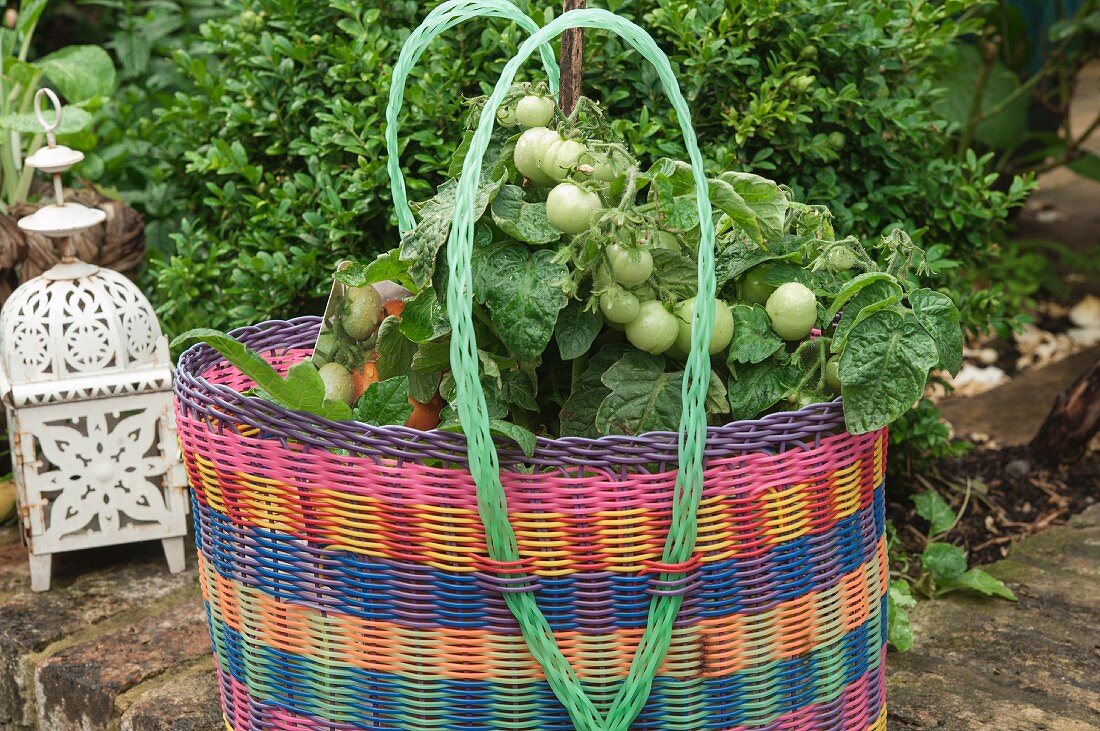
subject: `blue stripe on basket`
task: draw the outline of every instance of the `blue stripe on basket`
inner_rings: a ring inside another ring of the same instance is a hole
[[[221,575],[288,602],[406,626],[439,626],[472,630],[492,625],[497,632],[519,632],[513,618],[499,593],[482,573],[448,573],[425,566],[371,558],[351,552],[313,546],[280,533],[235,525],[225,516],[195,501],[196,546]],[[882,486],[878,486],[872,510],[861,510],[836,524],[831,531],[782,543],[754,559],[738,558],[702,564],[696,573],[701,586],[688,593],[677,625],[688,626],[700,618],[748,612],[759,613],[778,604],[836,584],[838,579],[874,559],[883,523]],[[609,627],[605,609],[589,613],[584,607],[615,607],[613,627],[634,628],[645,626],[649,605],[646,576],[604,572],[541,578],[536,597],[554,631],[606,632]]]
[[[516,717],[509,708],[521,707],[525,717],[536,716],[545,731],[573,731],[564,709],[543,681],[525,684],[399,676],[314,660],[244,641],[241,635],[216,619],[210,625],[226,652],[219,657],[222,668],[247,687],[255,700],[288,709],[291,713],[358,725],[363,728],[404,727],[402,717],[416,716],[418,725],[436,725],[440,728],[500,728]],[[832,700],[881,662],[880,637],[884,614],[874,611],[865,623],[833,643],[798,657],[754,667],[720,678],[656,678],[650,699],[633,727],[675,731],[679,729],[717,730],[752,723]],[[865,723],[869,727],[880,711],[877,698],[868,705]],[[317,701],[321,688],[328,702]],[[332,697],[343,697],[344,703],[333,703]]]

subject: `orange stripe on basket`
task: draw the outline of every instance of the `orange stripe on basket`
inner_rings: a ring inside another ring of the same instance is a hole
[[[199,564],[204,596],[216,618],[256,643],[303,656],[321,656],[330,661],[402,676],[419,675],[465,680],[542,679],[542,671],[528,653],[522,637],[446,627],[414,628],[333,612],[321,613],[309,607],[285,602],[221,575],[200,553]],[[867,606],[877,613],[885,586],[885,543],[882,539],[873,560],[844,576],[838,585],[784,602],[765,612],[702,619],[693,625],[677,629],[660,674],[683,678],[725,676],[753,666],[793,657],[834,641],[871,618]],[[627,672],[644,628],[627,628],[599,636],[573,631],[557,633],[556,638],[566,658],[587,682],[622,678]]]
[[[226,431],[203,433],[202,439],[226,442],[216,449],[184,442],[187,469],[199,500],[241,526],[255,527],[370,556],[413,562],[450,572],[475,572],[487,554],[482,524],[473,501],[474,489],[468,472],[419,464],[368,460],[318,452],[300,454],[293,448],[271,451],[269,442]],[[815,448],[773,454],[755,453],[710,461],[705,469],[696,554],[703,564],[759,554],[779,544],[825,530],[869,505],[882,478],[884,434],[830,436]],[[582,571],[637,572],[663,555],[676,472],[572,475],[559,471],[552,474],[502,474],[521,555],[539,576],[560,576]],[[294,459],[309,458],[312,469],[303,472]]]

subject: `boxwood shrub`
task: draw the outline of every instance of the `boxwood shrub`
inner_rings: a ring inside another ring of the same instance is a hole
[[[175,234],[154,242],[154,296],[167,330],[174,333],[195,326],[226,326],[319,310],[333,264],[342,257],[366,258],[393,245],[396,235],[385,170],[383,117],[392,63],[408,33],[431,7],[431,3],[339,0],[233,0],[225,16],[205,24],[200,38],[174,58],[190,86],[146,128],[157,173],[155,216],[175,223]],[[897,223],[917,232],[936,263],[950,275],[968,327],[1005,326],[1014,318],[1013,298],[982,287],[991,278],[1013,274],[999,244],[1005,218],[1028,192],[1027,180],[999,181],[973,153],[956,154],[946,124],[931,110],[938,93],[933,84],[951,42],[974,27],[968,17],[978,3],[962,0],[928,3],[917,0],[763,0],[747,3],[708,0],[608,0],[603,6],[632,18],[648,28],[673,61],[709,162],[718,168],[753,170],[790,184],[803,200],[825,203],[842,219],[839,228],[875,237]],[[426,52],[407,92],[401,133],[412,198],[426,194],[439,180],[460,137],[461,97],[489,89],[524,35],[503,20],[467,23]],[[589,32],[585,90],[602,101],[640,154],[682,154],[676,125],[654,74],[620,41]],[[559,3],[526,3],[530,13],[543,21]],[[531,60],[528,78],[538,78],[537,62]]]

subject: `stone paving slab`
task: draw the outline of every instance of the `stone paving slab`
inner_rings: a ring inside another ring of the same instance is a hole
[[[917,645],[909,654],[890,653],[887,665],[891,731],[936,729],[942,731],[1094,731],[1100,728],[1100,505],[1094,506],[1066,526],[1053,528],[1023,541],[1011,550],[1008,558],[989,567],[990,572],[1008,583],[1020,598],[1018,603],[958,596],[920,604],[912,614]]]

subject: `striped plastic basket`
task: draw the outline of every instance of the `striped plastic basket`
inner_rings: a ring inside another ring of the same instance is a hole
[[[883,730],[886,566],[883,507],[886,432],[847,434],[839,401],[708,429],[703,404],[710,369],[706,350],[713,313],[697,306],[680,431],[629,437],[539,439],[533,457],[489,438],[467,299],[473,192],[497,107],[522,61],[568,26],[615,30],[653,63],[680,118],[700,192],[707,186],[685,105],[662,53],[638,27],[601,10],[566,13],[533,34],[501,75],[465,162],[448,249],[452,361],[464,434],[332,421],[245,394],[252,384],[208,346],[195,346],[180,358],[176,384],[178,427],[194,499],[199,564],[228,726],[232,731],[342,729],[605,731]],[[309,356],[321,320],[305,318],[240,329],[234,334],[281,370]],[[410,38],[410,59],[451,19],[478,13],[515,16],[503,0],[454,0],[433,11],[428,33]],[[713,299],[713,229],[706,195],[700,195],[700,298]]]

